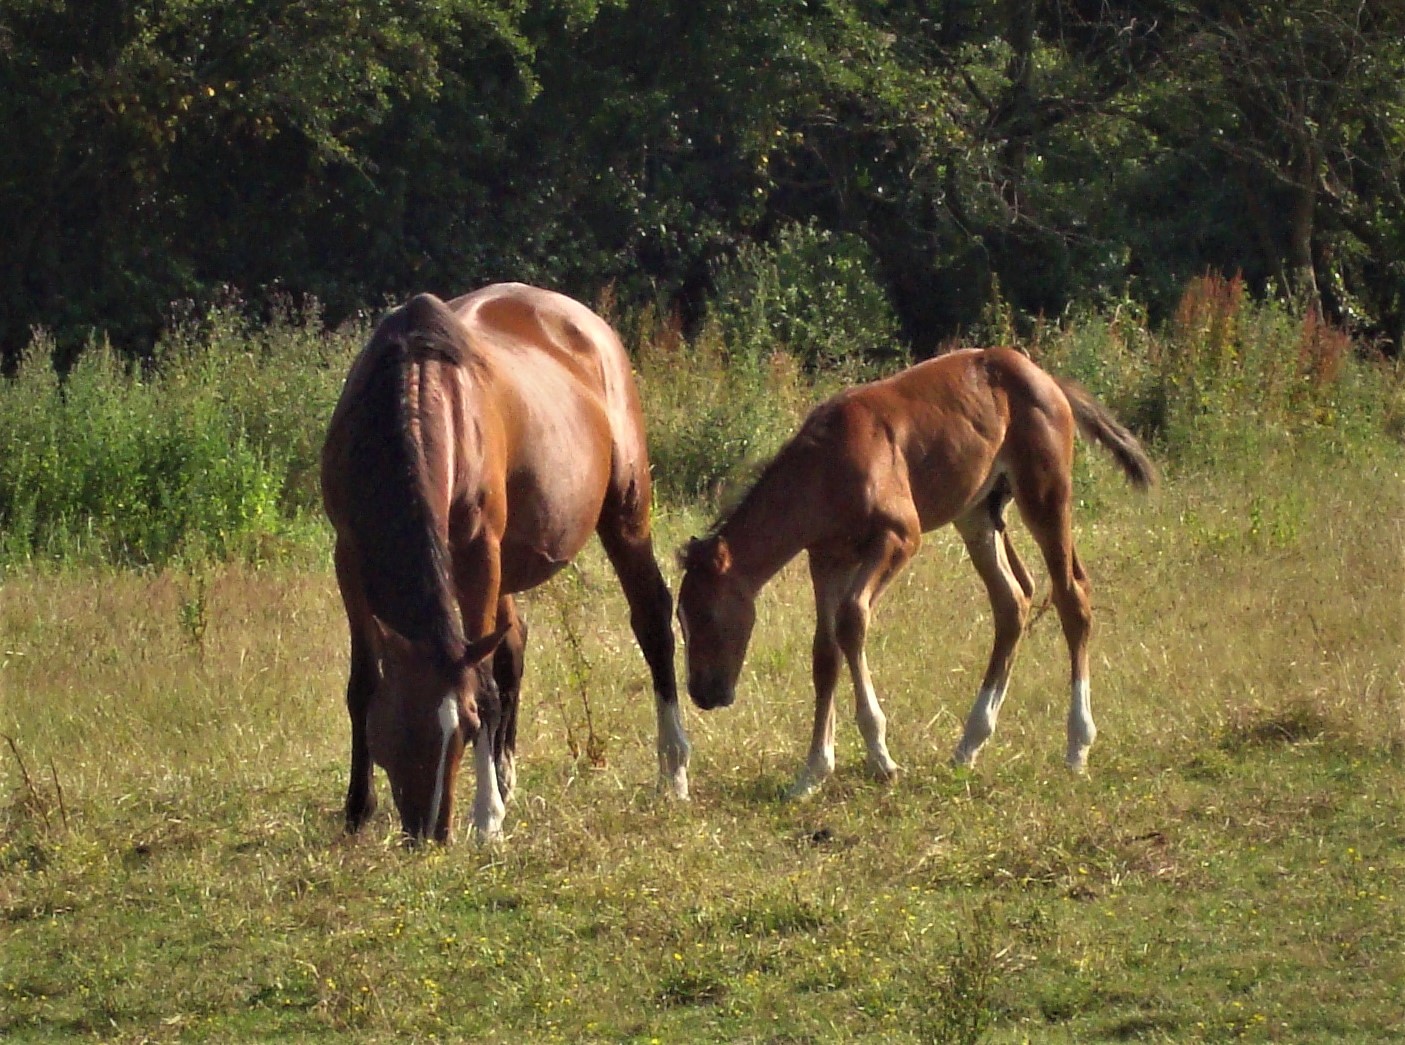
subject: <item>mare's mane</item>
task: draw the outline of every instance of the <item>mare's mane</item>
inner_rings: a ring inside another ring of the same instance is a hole
[[[449,669],[461,659],[466,644],[449,580],[449,554],[433,517],[422,453],[413,433],[408,380],[410,363],[430,355],[458,365],[464,361],[466,348],[461,326],[441,301],[422,294],[385,318],[367,346],[368,371],[362,396],[354,404],[347,419],[353,470],[347,478],[352,528],[356,535],[363,583],[373,614],[403,637],[426,646],[442,668]]]

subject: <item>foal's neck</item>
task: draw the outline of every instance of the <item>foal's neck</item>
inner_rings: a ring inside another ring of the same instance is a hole
[[[816,503],[815,494],[817,487],[810,470],[810,461],[788,446],[765,468],[760,477],[716,532],[726,540],[731,553],[734,571],[756,592],[792,559],[822,537],[829,512],[826,506]]]

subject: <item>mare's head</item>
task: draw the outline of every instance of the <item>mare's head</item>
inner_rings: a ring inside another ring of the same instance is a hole
[[[691,540],[680,553],[680,564],[684,571],[678,595],[678,617],[684,638],[688,693],[696,705],[705,710],[731,705],[755,620],[754,593],[734,571],[730,550],[721,535]]]
[[[464,655],[451,662],[431,655],[427,646],[404,638],[388,628],[382,629],[382,679],[371,699],[367,716],[367,740],[372,759],[386,771],[407,843],[414,844],[427,837],[443,843],[449,840],[452,822],[455,782],[465,748],[475,740],[480,726],[480,707],[499,700],[489,657],[503,634],[499,632],[466,645]]]

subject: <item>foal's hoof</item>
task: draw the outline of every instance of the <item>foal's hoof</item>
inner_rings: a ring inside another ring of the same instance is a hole
[[[824,782],[824,778],[816,778],[810,773],[802,773],[783,794],[784,801],[801,801],[811,797],[819,792]]]
[[[959,746],[954,752],[950,760],[950,764],[955,768],[962,769],[973,769],[975,764],[977,754],[976,750],[967,751],[964,747]]]

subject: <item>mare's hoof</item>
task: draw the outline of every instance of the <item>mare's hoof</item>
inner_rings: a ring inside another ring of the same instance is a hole
[[[344,813],[345,832],[349,834],[357,833],[372,819],[377,807],[376,803],[373,799],[359,809],[347,808]]]
[[[689,783],[686,769],[681,768],[672,773],[661,772],[658,784],[659,791],[668,797],[678,801],[690,801]]]

